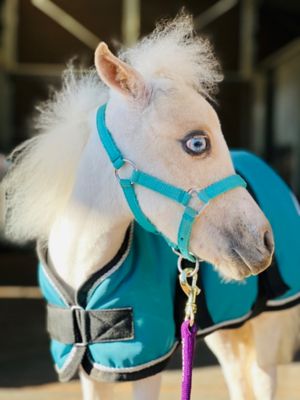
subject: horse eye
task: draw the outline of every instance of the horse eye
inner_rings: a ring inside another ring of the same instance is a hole
[[[204,132],[200,131],[196,131],[189,133],[181,142],[184,150],[189,154],[195,156],[200,155],[209,150],[210,145],[209,140],[207,136]]]

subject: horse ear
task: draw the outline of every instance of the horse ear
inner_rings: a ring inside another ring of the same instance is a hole
[[[118,91],[125,96],[137,99],[144,97],[146,90],[146,86],[143,78],[136,70],[112,54],[107,45],[102,41],[98,46],[95,52],[95,65],[98,73],[103,82],[113,89]]]

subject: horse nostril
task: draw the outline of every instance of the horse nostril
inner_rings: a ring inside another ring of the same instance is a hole
[[[274,242],[272,233],[268,231],[266,231],[264,235],[264,244],[266,248],[269,252],[271,254],[273,252],[274,248]]]

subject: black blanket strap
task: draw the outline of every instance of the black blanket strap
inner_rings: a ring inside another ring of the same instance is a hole
[[[47,304],[47,329],[52,339],[65,344],[73,344],[79,347],[94,343],[134,339],[133,316],[133,312],[132,308],[126,308],[99,310],[87,310],[83,309],[78,306],[74,306],[71,308],[62,308]]]

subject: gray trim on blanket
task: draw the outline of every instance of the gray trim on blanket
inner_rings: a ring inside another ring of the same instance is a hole
[[[86,347],[84,346],[80,347],[76,346],[73,346],[72,350],[64,364],[62,368],[57,367],[56,365],[56,370],[58,374],[59,380],[61,382],[67,382],[71,380],[77,372],[79,367],[81,364],[86,352]]]
[[[143,364],[132,367],[119,368],[107,367],[96,363],[92,361],[92,357],[90,355],[88,350],[82,361],[82,366],[85,372],[89,375],[94,379],[98,381],[109,382],[107,381],[114,382],[131,381],[143,379],[156,374],[162,371],[167,365],[170,359],[178,346],[179,342],[175,342],[169,351],[165,354],[158,358]]]
[[[63,299],[67,306],[71,307],[74,303],[75,297],[75,290],[69,285],[60,278],[52,264],[51,260],[49,259],[48,254],[47,248],[40,240],[37,244],[37,249],[38,257],[43,267],[49,281],[59,296],[59,297]]]
[[[73,378],[83,361],[87,356],[88,344],[103,342],[129,340],[134,338],[133,309],[129,307],[116,309],[102,310],[85,310],[88,297],[95,288],[106,278],[121,267],[129,253],[132,244],[133,228],[133,223],[128,228],[124,239],[122,245],[113,259],[101,269],[95,273],[76,291],[59,277],[47,253],[47,245],[41,241],[37,243],[37,252],[45,274],[49,282],[57,293],[59,297],[65,304],[66,308],[47,304],[47,327],[51,338],[61,343],[73,345],[72,349],[60,369],[56,364],[56,370],[59,376],[60,382],[66,382]]]

